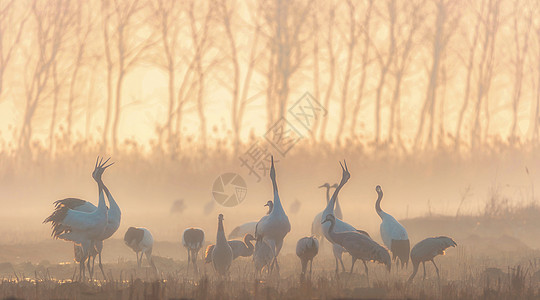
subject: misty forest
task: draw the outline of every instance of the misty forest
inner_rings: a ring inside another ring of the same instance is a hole
[[[537,187],[540,183],[540,2],[535,0],[259,0],[251,1],[229,0],[0,0],[0,269],[0,296],[27,299],[262,299],[407,298],[418,299],[537,299],[540,295],[540,208]]]

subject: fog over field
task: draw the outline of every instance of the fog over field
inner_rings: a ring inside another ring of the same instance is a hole
[[[30,299],[67,298],[71,299],[136,298],[258,299],[409,298],[462,299],[535,298],[540,296],[540,64],[540,2],[524,0],[305,1],[167,0],[67,1],[63,0],[0,0],[0,278],[0,296]],[[223,238],[207,265],[203,261],[206,247],[244,223],[260,221],[252,243],[272,248],[281,268],[266,266],[260,275],[255,269],[253,256],[235,258],[224,275],[219,273],[220,255],[227,244]],[[182,243],[184,229],[197,226],[206,233],[198,254],[198,273],[188,263],[188,252]],[[338,208],[315,219],[327,206],[325,183],[340,185],[337,199],[344,216],[335,223],[336,238],[331,243],[328,214],[340,218]],[[319,239],[312,274],[303,276],[297,249],[314,250],[315,242],[296,245],[301,238],[313,236]],[[396,263],[386,264],[386,256],[401,253],[395,241],[411,243],[404,256],[412,260],[403,268]],[[421,248],[437,257],[425,258],[427,273],[425,280],[423,264],[413,280],[412,275]],[[104,269],[80,272],[80,261],[91,263],[100,251]],[[138,267],[133,248],[151,249]],[[99,209],[99,191],[104,190],[108,212]],[[121,210],[121,219],[110,201],[109,191]],[[436,249],[426,238],[442,236]],[[334,257],[342,249],[345,270]],[[55,201],[73,197],[87,201],[70,200],[55,207]],[[218,230],[218,215],[223,214],[224,233]],[[271,170],[272,156],[275,164],[276,195]],[[269,200],[273,201],[274,211],[265,217]],[[124,237],[129,227],[145,227],[134,231]],[[351,257],[357,260],[351,275]],[[280,249],[280,233],[286,234]],[[382,211],[375,209],[379,198]]]

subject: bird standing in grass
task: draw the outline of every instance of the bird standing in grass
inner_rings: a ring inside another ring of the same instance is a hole
[[[387,248],[389,248],[392,253],[394,262],[399,258],[402,268],[409,263],[410,243],[406,229],[392,216],[382,210],[380,204],[383,197],[382,189],[379,185],[375,187],[378,195],[375,207],[377,213],[380,217],[382,221],[380,228],[380,232],[383,242]]]
[[[205,234],[203,230],[204,229],[191,227],[184,230],[182,237],[182,245],[187,249],[188,253],[188,261],[187,272],[189,272],[189,266],[190,260],[197,275],[199,271],[198,267],[196,262],[199,251],[203,247],[205,239]]]
[[[261,218],[256,227],[255,238],[263,237],[264,240],[269,244],[273,251],[274,257],[272,265],[276,267],[279,274],[279,265],[277,259],[283,245],[283,241],[285,237],[291,230],[291,226],[288,218],[284,210],[279,196],[273,157],[272,156],[271,161],[270,177],[272,182],[274,196],[273,203],[274,205],[271,213]]]
[[[141,227],[129,227],[125,234],[124,239],[125,244],[129,247],[136,253],[137,259],[137,264],[140,269],[142,262],[143,254],[145,255],[149,263],[156,273],[158,273],[157,267],[155,265],[152,258],[152,250],[154,241],[152,235],[148,229]],[[138,256],[140,252],[140,257]]]
[[[243,241],[237,240],[229,240],[228,243],[232,250],[233,256],[233,260],[239,257],[249,257],[253,254],[254,248],[252,242],[256,239],[250,234],[245,234]],[[207,246],[205,253],[205,263],[209,263],[212,262],[212,253],[215,246],[213,244]]]
[[[256,274],[260,275],[263,269],[269,273],[271,264],[274,258],[274,253],[272,249],[268,244],[268,243],[264,241],[262,237],[259,237],[256,241],[254,248],[253,256],[253,260]]]
[[[391,260],[387,249],[377,243],[367,236],[356,231],[339,232],[335,232],[334,229],[336,222],[336,218],[332,214],[327,215],[323,223],[330,223],[329,234],[334,242],[345,248],[352,257],[352,264],[350,273],[352,273],[356,260],[361,259],[364,265],[368,284],[369,286],[369,273],[366,261],[375,261],[386,265],[388,271],[390,271],[391,265]]]
[[[218,228],[216,240],[216,244],[212,252],[212,258],[213,266],[217,273],[223,276],[227,275],[233,259],[233,254],[232,249],[226,239],[223,223],[223,214],[219,214],[218,219]]]
[[[113,163],[106,165],[109,160],[104,161],[98,157],[92,176],[98,185],[98,191],[99,197],[98,206],[94,210],[86,209],[86,211],[71,209],[66,203],[62,203],[62,200],[55,202],[55,209],[52,214],[43,221],[43,223],[52,223],[52,237],[74,242],[77,246],[81,247],[79,257],[81,279],[85,280],[85,268],[84,263],[89,257],[97,252],[95,244],[102,240],[108,223],[108,211],[104,197],[104,185],[101,179],[103,172]],[[85,201],[85,207],[90,207],[89,203]]]
[[[324,235],[321,224],[323,212],[322,210],[320,213],[316,215],[312,223],[311,232],[312,236],[314,236],[320,239],[321,248],[324,240]],[[330,185],[329,183],[325,183],[318,188],[326,188],[326,202],[328,206],[330,199],[330,188],[337,188],[338,184]],[[334,212],[336,217],[339,219],[343,219],[341,208],[339,205],[339,201],[340,200],[336,199]]]
[[[318,254],[319,247],[319,243],[316,237],[303,237],[297,242],[296,249],[296,253],[298,257],[299,257],[301,261],[302,269],[301,277],[304,278],[307,268],[308,261],[310,264],[310,269],[309,273],[311,277],[312,271],[312,265],[314,257]]]
[[[452,238],[444,236],[440,236],[438,237],[426,238],[415,245],[412,249],[410,254],[413,267],[413,272],[407,281],[411,283],[417,272],[420,262],[423,264],[424,274],[423,280],[426,276],[425,263],[427,261],[431,261],[436,269],[437,276],[440,280],[439,270],[437,266],[434,261],[434,258],[438,255],[445,255],[445,250],[450,247],[456,247],[457,244]]]

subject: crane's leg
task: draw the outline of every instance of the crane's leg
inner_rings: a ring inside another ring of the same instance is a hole
[[[354,257],[352,257],[352,264],[350,272],[351,275],[353,272],[355,263],[357,259]]]
[[[81,279],[81,281],[84,281],[85,279],[85,263],[86,259],[82,259],[84,260],[81,260],[80,265],[80,269],[82,274]]]
[[[152,251],[151,249],[145,252],[146,256],[147,259],[149,263],[153,269],[155,271],[156,275],[160,275],[159,274],[158,270],[153,261],[152,254],[151,256]],[[142,259],[142,253],[141,255],[141,261]]]
[[[185,275],[189,275],[189,267],[191,259],[191,249],[188,248],[188,255],[187,262],[188,260],[187,269],[187,274]]]
[[[142,260],[142,256],[143,255],[142,251],[139,259],[139,252],[136,252],[137,258],[137,262],[138,268],[141,268]]]
[[[195,275],[197,276],[199,275],[199,271],[197,263],[198,252],[197,250],[193,250],[192,259],[192,264],[194,267],[195,271]]]
[[[338,274],[339,272],[339,264],[338,259],[339,258],[335,257],[335,262],[336,266],[335,273]]]
[[[309,274],[311,280],[312,271],[312,267],[313,259],[311,259],[310,262],[310,269]]]
[[[91,261],[90,256],[87,261],[87,268],[89,273],[89,277],[91,281],[93,279],[93,275],[91,265]]]
[[[425,262],[421,262],[423,263],[423,267],[424,271],[423,280],[425,280],[426,276]]]
[[[413,263],[413,272],[409,278],[408,281],[408,283],[411,283],[416,274],[418,270],[418,266],[420,265],[416,264]]]
[[[433,259],[431,260],[433,264],[435,267],[438,278],[438,280],[440,280],[439,271],[439,270]]]
[[[107,278],[104,272],[103,265],[102,266],[101,251],[99,254],[99,259],[98,261],[100,269],[104,278],[104,280],[107,280]]]
[[[365,268],[365,273],[366,273],[368,288],[370,284],[369,283],[369,274],[367,265],[365,261],[363,259],[363,263]]]

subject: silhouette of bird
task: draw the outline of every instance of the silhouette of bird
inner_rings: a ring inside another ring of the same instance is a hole
[[[251,242],[255,240],[254,236],[250,234],[245,234],[243,241],[237,240],[229,240],[228,243],[232,250],[233,256],[233,260],[239,257],[248,257],[252,255],[254,250],[254,246]],[[212,252],[215,246],[213,244],[207,246],[205,253],[205,263],[209,263],[212,262]]]
[[[382,210],[380,205],[383,195],[382,188],[377,184],[376,189],[378,196],[375,207],[377,212],[381,219],[380,232],[383,242],[387,248],[389,248],[392,253],[394,262],[399,258],[402,267],[409,262],[410,244],[407,232],[405,228],[392,216]]]
[[[204,229],[191,227],[184,230],[182,237],[182,245],[187,249],[188,253],[188,261],[187,272],[189,272],[189,265],[191,260],[192,265],[195,270],[196,274],[198,274],[198,267],[196,262],[199,251],[203,247],[205,239],[205,234],[203,230]]]
[[[303,279],[304,278],[307,268],[308,261],[310,264],[310,269],[309,273],[311,277],[312,271],[312,263],[314,258],[318,253],[319,247],[319,243],[316,237],[303,237],[297,242],[296,249],[296,255],[300,258],[302,267],[302,271],[301,275]]]
[[[232,249],[228,243],[225,236],[223,222],[223,214],[219,214],[218,219],[218,228],[216,240],[216,244],[212,252],[212,260],[214,268],[219,275],[224,276],[227,274],[233,259]]]
[[[250,234],[255,235],[255,231],[258,221],[254,221],[252,222],[248,222],[238,226],[233,229],[229,235],[228,238],[230,240],[238,238],[243,238],[246,234]],[[270,214],[273,208],[273,202],[269,200],[264,206],[268,206],[268,210],[267,215]]]
[[[413,272],[407,281],[411,283],[417,272],[420,262],[422,262],[424,270],[424,275],[423,279],[425,279],[426,274],[425,267],[425,261],[431,261],[435,267],[438,278],[440,279],[438,266],[434,263],[434,258],[438,255],[445,255],[445,250],[450,247],[456,247],[457,244],[452,238],[444,236],[440,236],[438,237],[426,238],[415,245],[412,249],[410,254],[413,267]]]
[[[273,250],[267,242],[262,239],[264,238],[260,237],[256,240],[256,243],[254,247],[253,258],[254,265],[256,274],[260,275],[263,269],[267,271],[267,274],[270,270],[270,267],[275,255],[274,254]]]
[[[271,265],[275,265],[279,274],[279,265],[277,259],[283,244],[284,237],[290,232],[291,228],[289,220],[283,208],[278,192],[273,156],[272,155],[271,162],[270,176],[273,186],[274,197],[273,201],[274,205],[271,213],[261,218],[256,227],[255,237],[258,238],[259,236],[263,237],[273,250],[274,254],[274,259]]]
[[[391,261],[389,253],[387,249],[377,243],[367,236],[356,231],[340,232],[335,232],[334,229],[336,222],[336,218],[332,214],[327,215],[323,223],[330,222],[329,234],[333,241],[345,248],[352,257],[353,259],[350,273],[352,273],[356,260],[361,259],[364,265],[368,284],[369,286],[369,275],[366,261],[372,261],[381,263],[386,265],[388,271],[390,271],[391,265]]]
[[[149,230],[143,227],[129,227],[127,231],[124,236],[124,240],[125,244],[133,250],[136,254],[137,260],[137,264],[140,269],[142,262],[143,254],[145,255],[149,263],[156,273],[158,273],[157,267],[155,265],[152,258],[152,250],[154,241],[152,235]],[[140,252],[140,257],[138,256]]]
[[[62,200],[54,202],[55,208],[52,214],[43,221],[43,223],[51,222],[52,230],[52,236],[56,239],[61,239],[74,242],[76,245],[81,247],[80,263],[80,268],[83,281],[85,277],[85,270],[84,262],[89,258],[90,254],[94,255],[97,242],[103,239],[108,222],[108,211],[104,197],[104,185],[101,179],[103,173],[105,169],[113,164],[106,165],[109,159],[104,162],[98,158],[92,176],[98,185],[98,191],[99,197],[98,206],[91,210],[88,202],[82,205],[86,211],[82,211],[69,208]]]

